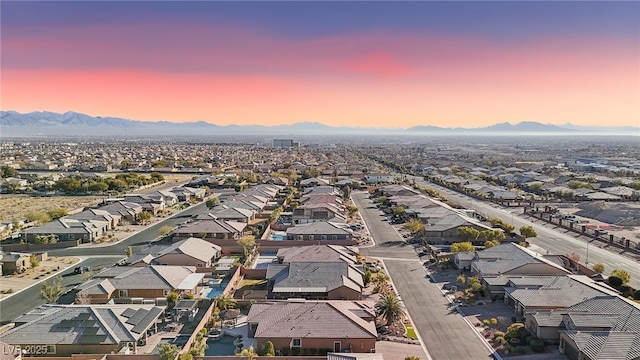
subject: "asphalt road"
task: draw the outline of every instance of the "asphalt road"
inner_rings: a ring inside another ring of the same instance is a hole
[[[40,298],[41,283],[38,283],[0,301],[0,324],[4,324],[12,321],[17,317],[46,302]],[[122,257],[109,256],[107,257],[94,257],[77,263],[71,268],[62,272],[58,275],[62,277],[62,284],[67,292],[82,282],[82,275],[78,274],[74,274],[74,267],[82,265],[88,266],[92,269],[98,269],[113,265]],[[62,296],[60,303],[71,303],[72,299],[65,299]],[[52,282],[53,278],[48,278],[48,283]]]
[[[531,226],[536,230],[538,237],[527,240],[552,254],[563,255],[573,253],[580,255],[580,262],[590,264],[601,263],[605,265],[605,274],[609,274],[613,269],[625,269],[631,276],[630,286],[636,289],[640,289],[640,256],[630,253],[625,256],[615,252],[597,247],[603,243],[585,236],[581,236],[571,231],[538,221],[532,222],[519,216],[522,210],[518,208],[505,208],[493,203],[483,202],[423,180],[418,177],[409,177],[422,186],[432,187],[450,200],[468,209],[473,209],[486,218],[498,217],[507,223],[512,223],[517,230],[522,226]]]
[[[404,303],[418,333],[432,360],[461,360],[487,359],[492,352],[469,326],[460,314],[450,312],[447,299],[443,296],[436,284],[432,283],[424,270],[413,246],[406,243],[391,225],[387,223],[386,219],[368,198],[366,193],[354,192],[352,198],[359,209],[363,219],[376,244],[374,247],[360,249],[364,255],[378,258],[382,260],[397,291]],[[456,346],[451,346],[454,341]]]

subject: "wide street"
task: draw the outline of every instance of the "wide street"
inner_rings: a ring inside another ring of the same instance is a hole
[[[460,360],[486,359],[492,352],[469,326],[461,315],[456,313],[451,313],[447,305],[448,301],[442,294],[436,284],[432,283],[424,270],[413,246],[407,243],[386,220],[364,192],[354,192],[351,197],[360,210],[361,215],[376,244],[374,247],[361,248],[361,252],[367,256],[375,257],[383,261],[394,285],[405,305],[417,331],[430,356],[430,359],[439,360],[443,359]]]
[[[579,237],[574,233],[562,228],[554,228],[539,222],[532,222],[519,216],[521,210],[498,207],[495,203],[483,202],[426,181],[418,177],[409,176],[409,181],[415,180],[420,186],[433,188],[453,202],[468,209],[472,209],[487,218],[497,217],[508,223],[512,223],[517,230],[522,226],[533,226],[538,236],[528,241],[546,250],[551,254],[563,255],[574,253],[580,255],[580,262],[590,264],[601,263],[605,265],[605,274],[609,274],[613,269],[624,269],[632,276],[629,285],[636,289],[640,288],[640,263],[636,260],[640,257],[627,257],[605,249],[599,248],[597,245],[602,243],[586,237]]]

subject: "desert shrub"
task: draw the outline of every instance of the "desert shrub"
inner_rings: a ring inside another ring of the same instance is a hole
[[[490,322],[492,326],[496,326],[498,323],[498,322],[497,318],[492,318],[491,317]]]
[[[522,323],[514,323],[507,327],[507,333],[511,332],[515,332],[516,331],[520,328],[524,327],[524,324]]]
[[[494,337],[504,337],[505,333],[501,331],[495,331],[494,333]]]
[[[485,319],[484,318],[483,323],[485,326],[489,326],[490,325],[490,321],[489,319]]]
[[[497,344],[502,345],[506,344],[507,341],[506,340],[503,336],[498,336],[500,337],[495,337],[494,339]]]
[[[608,279],[609,284],[615,288],[616,288],[620,287],[623,283],[623,280],[619,278],[614,276],[610,276]]]

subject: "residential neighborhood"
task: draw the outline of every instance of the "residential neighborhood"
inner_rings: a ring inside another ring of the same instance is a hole
[[[610,189],[623,187],[611,174],[634,174],[632,161],[614,171],[602,171],[601,167],[580,168],[581,175],[570,175],[577,168],[569,164],[502,166],[441,166],[436,156],[426,167],[414,156],[412,165],[382,156],[393,152],[373,150],[344,152],[330,149],[214,145],[208,149],[218,154],[215,161],[182,168],[177,159],[170,170],[147,166],[144,151],[134,159],[108,157],[109,168],[96,177],[61,170],[55,178],[40,177],[39,170],[8,159],[3,163],[30,181],[7,190],[11,196],[103,196],[83,208],[52,212],[57,217],[48,221],[12,220],[2,247],[3,275],[14,278],[38,269],[37,256],[77,251],[100,254],[101,249],[120,248],[119,257],[104,267],[74,266],[46,276],[40,294],[45,303],[16,318],[0,334],[0,342],[28,349],[24,356],[66,357],[90,353],[129,355],[160,354],[175,347],[177,354],[191,354],[197,357],[232,356],[250,347],[259,355],[339,358],[347,352],[358,358],[395,359],[398,353],[428,359],[429,347],[414,330],[432,320],[412,317],[402,299],[402,275],[385,268],[385,257],[368,256],[373,249],[400,245],[410,252],[406,261],[419,263],[425,284],[435,285],[450,308],[467,321],[493,355],[500,358],[540,353],[568,359],[600,359],[597,354],[615,351],[628,359],[637,357],[638,328],[623,322],[639,310],[635,280],[607,264],[606,273],[576,254],[540,248],[535,228],[515,227],[513,214],[538,226],[564,229],[595,242],[592,256],[606,247],[626,249],[630,258],[637,257],[633,210],[639,197],[617,190],[618,198],[596,199],[583,190],[568,198],[531,182],[572,182],[570,189],[586,189],[588,183],[592,192],[613,195]],[[608,222],[606,211],[594,217],[575,208],[593,205],[595,200],[630,211],[627,219]],[[463,206],[452,194],[513,211],[510,216],[495,217],[485,211]],[[102,180],[110,189],[113,175],[131,183],[128,189],[92,190]],[[595,314],[610,314],[596,304],[609,304],[617,316],[598,322],[598,316],[576,318],[588,309]],[[2,144],[6,152],[29,149],[28,144]],[[65,276],[78,276],[76,284],[55,288]],[[164,178],[176,173],[186,173],[178,183]],[[54,148],[83,147],[87,144],[51,144]],[[599,336],[618,339],[615,349]],[[75,190],[68,187],[65,178],[81,183]],[[75,335],[62,341],[59,335],[65,331]],[[33,336],[38,345],[23,340]],[[9,293],[6,301],[21,295]],[[129,243],[146,233],[154,234]]]

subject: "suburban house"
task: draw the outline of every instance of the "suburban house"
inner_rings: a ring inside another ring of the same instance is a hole
[[[526,314],[525,327],[539,338],[549,343],[559,343],[559,349],[571,360],[624,359],[640,359],[640,305],[630,300],[617,296],[602,295],[588,299],[561,310],[543,311]]]
[[[541,277],[547,281],[541,281],[542,286],[528,285],[511,286],[505,288],[505,297],[504,302],[513,307],[516,315],[521,316],[529,312],[543,310],[560,309],[568,307],[590,298],[606,295],[616,296],[618,292],[603,283],[595,281],[588,277],[580,275],[565,275],[567,276]]]
[[[464,226],[473,228],[479,231],[489,230],[493,230],[492,226],[485,225],[475,218],[459,212],[452,212],[438,219],[431,219],[425,228],[424,236],[427,238],[429,243],[440,242],[449,244],[458,241],[457,229]],[[440,241],[436,241],[433,239],[440,239]]]
[[[315,241],[322,240],[320,241],[333,240],[352,240],[354,237],[354,233],[342,224],[325,221],[320,222],[314,222],[306,224],[300,224],[286,229],[286,236],[287,240],[306,240]]]
[[[221,255],[221,247],[204,240],[197,238],[187,238],[187,239],[179,241],[171,245],[155,245],[139,253],[133,255],[126,260],[126,264],[135,266],[158,265],[189,266],[200,268],[207,268],[212,266]]]
[[[121,216],[117,214],[112,214],[105,210],[97,209],[88,209],[81,212],[70,215],[64,217],[66,218],[80,220],[93,220],[107,222],[109,225],[109,229],[113,230],[120,225]]]
[[[299,182],[299,186],[303,188],[319,186],[326,186],[330,185],[330,181],[325,179],[314,177],[315,178],[311,178],[300,180]]]
[[[179,201],[190,201],[191,199],[195,199],[199,200],[203,199],[206,194],[206,189],[187,187],[176,187],[170,190],[170,191],[176,195]]]
[[[343,206],[332,203],[313,203],[302,205],[294,209],[292,215],[293,224],[303,224],[328,221],[346,223],[347,219],[345,215],[345,210]]]
[[[22,273],[27,269],[31,268],[31,264],[30,259],[31,254],[27,253],[11,252],[4,252],[0,251],[0,260],[2,275],[11,275],[15,273]]]
[[[242,237],[247,227],[247,223],[233,221],[215,220],[211,220],[196,220],[196,221],[184,224],[175,229],[173,233],[174,238],[183,239],[193,237],[198,237],[205,240],[226,239],[238,239]]]
[[[20,232],[22,236],[28,243],[34,243],[37,237],[54,235],[60,241],[75,241],[79,240],[84,243],[92,242],[103,236],[106,231],[110,230],[110,222],[95,220],[91,220],[73,219],[66,216],[37,227],[28,228]]]
[[[164,210],[166,205],[163,199],[156,197],[152,197],[148,195],[134,194],[129,194],[124,196],[124,201],[129,202],[136,203],[142,206],[143,210],[148,212],[153,215],[157,215],[160,211]]]
[[[278,355],[284,350],[290,353],[292,349],[298,353],[311,349],[331,349],[335,352],[375,352],[375,346],[377,335],[375,323],[375,311],[372,303],[357,301],[312,301],[296,300],[292,301],[257,303],[252,306],[247,318],[248,326],[248,337],[256,339],[258,348],[262,347],[268,340],[273,343]]]
[[[269,281],[269,298],[278,299],[299,298],[329,300],[361,300],[364,286],[363,273],[356,265],[341,261],[335,262],[294,262],[287,264],[272,263],[268,265],[266,277]]]
[[[112,299],[117,303],[141,303],[145,300],[152,300],[158,303],[164,303],[169,293],[174,292],[181,294],[198,294],[205,274],[195,272],[196,268],[188,266],[154,265],[148,266],[118,266],[107,269],[97,274],[93,278],[78,286],[77,299],[82,300],[86,299],[91,303],[105,303]]]
[[[136,203],[121,201],[115,201],[99,207],[101,210],[105,210],[111,214],[120,216],[122,219],[122,221],[127,221],[131,223],[137,223],[139,214],[143,211],[142,206]]]
[[[178,196],[172,192],[171,191],[163,190],[158,190],[156,191],[146,195],[151,199],[162,200],[165,204],[167,206],[171,206],[175,205],[178,201]]]
[[[334,245],[310,245],[312,246],[290,247],[282,248],[278,250],[276,255],[279,263],[282,264],[286,264],[294,262],[332,262],[343,261],[350,264],[356,264],[357,262],[358,249],[354,247]]]
[[[159,317],[164,313],[165,307],[161,306],[135,304],[119,305],[112,304],[108,305],[43,305],[15,319],[16,327],[0,335],[0,341],[15,346],[20,346],[25,356],[34,357],[69,357],[75,354],[103,354],[116,353],[132,344],[135,354],[139,342],[146,342],[148,330],[152,329],[157,332],[156,325]]]
[[[245,223],[251,223],[255,218],[255,211],[243,208],[235,208],[227,206],[223,204],[224,205],[219,205],[211,209],[204,213],[200,214],[196,217],[196,220],[218,220],[233,221]]]

